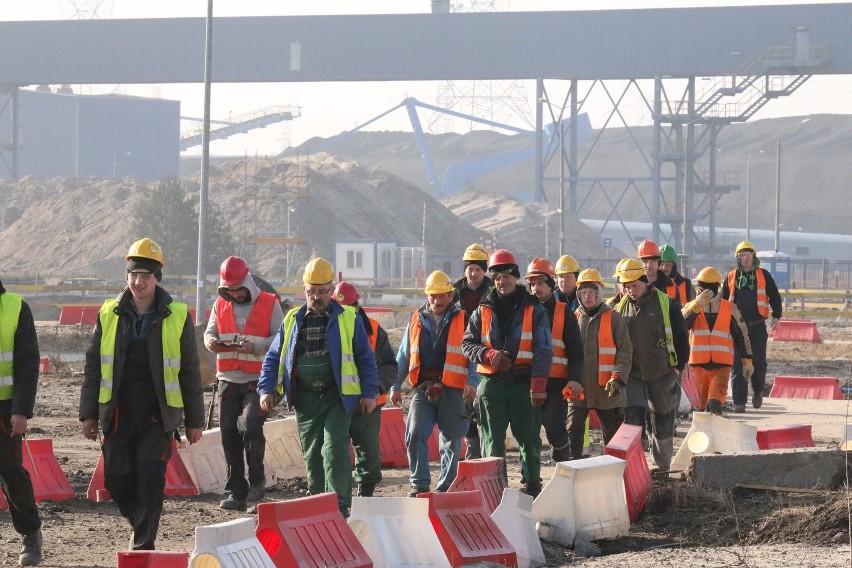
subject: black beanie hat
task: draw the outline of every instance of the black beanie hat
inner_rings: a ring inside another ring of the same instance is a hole
[[[465,261],[464,262],[464,266],[465,270],[469,265],[476,265],[482,268],[483,271],[487,271],[487,261],[485,260],[467,260]]]
[[[492,275],[498,273],[507,272],[511,274],[516,278],[520,279],[520,274],[519,270],[518,265],[509,263],[505,264],[494,265],[490,267],[490,271]]]
[[[135,270],[144,270],[153,273],[159,283],[162,279],[162,274],[159,262],[154,260],[141,257],[131,257],[127,263],[126,272],[129,273]]]

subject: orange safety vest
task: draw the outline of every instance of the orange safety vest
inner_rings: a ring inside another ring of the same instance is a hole
[[[243,330],[238,329],[235,321],[232,302],[227,301],[222,298],[217,298],[215,305],[217,321],[217,330],[220,338],[228,338],[238,334],[250,341],[260,341],[270,336],[270,322],[274,305],[278,301],[275,295],[267,292],[261,291],[248,317]],[[264,356],[257,356],[229,350],[217,353],[216,367],[217,371],[229,371],[238,370],[248,373],[260,373]]]
[[[467,384],[468,363],[462,351],[461,346],[465,331],[465,311],[459,310],[453,317],[449,328],[446,348],[446,352],[441,381],[443,385],[455,388],[464,389]],[[408,338],[410,351],[408,381],[412,386],[416,386],[418,382],[420,365],[420,343],[422,327],[422,323],[419,313],[415,311],[410,318],[408,330]]]
[[[565,315],[568,305],[562,302],[557,301],[555,304],[552,326],[553,358],[551,367],[548,375],[553,378],[568,379],[567,355],[566,348],[564,341]]]
[[[373,351],[375,354],[377,347],[377,338],[378,334],[379,324],[374,318],[367,317],[371,324],[372,333],[368,335],[369,340]],[[388,396],[386,392],[385,394],[378,394],[376,402],[377,406],[383,404],[387,401]]]
[[[715,363],[728,366],[733,365],[734,355],[734,346],[733,337],[730,332],[733,302],[722,299],[713,329],[710,329],[704,312],[700,312],[697,316],[690,334],[690,354],[689,363],[695,365],[710,363]]]
[[[601,313],[601,316],[598,333],[598,382],[600,387],[605,387],[609,380],[610,380],[615,369],[616,355],[616,347],[612,332],[612,310],[606,310]],[[579,320],[581,314],[578,310],[575,314]]]
[[[517,355],[515,359],[513,367],[527,367],[531,366],[533,357],[533,331],[532,320],[534,305],[527,305],[524,310],[521,337]],[[493,348],[491,341],[490,335],[492,323],[494,316],[493,310],[488,305],[480,305],[481,330],[480,339],[482,345],[487,348]],[[486,363],[479,363],[477,366],[477,372],[481,374],[492,374],[497,373],[495,369]]]
[[[675,284],[673,279],[671,279],[672,284],[667,286],[666,292],[668,296],[674,299],[678,299],[684,306],[687,302],[687,292],[686,281],[683,281],[678,284]]]
[[[770,306],[766,290],[766,282],[762,269],[755,268],[755,273],[757,285],[756,293],[757,307],[758,313],[765,319],[770,318]],[[737,270],[736,269],[729,272],[728,277],[728,288],[730,292],[729,300],[735,303],[736,277]]]

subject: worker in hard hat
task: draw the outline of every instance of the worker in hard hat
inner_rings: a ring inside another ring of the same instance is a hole
[[[368,316],[361,304],[358,286],[346,280],[338,282],[334,290],[334,297],[342,306],[349,306],[356,310],[363,324],[376,359],[378,396],[375,411],[368,413],[360,412],[359,406],[354,409],[349,431],[355,455],[355,479],[357,483],[356,495],[360,497],[372,497],[378,484],[382,479],[379,437],[381,422],[381,410],[388,398],[388,392],[396,380],[397,366],[395,355],[387,334],[378,321]]]
[[[664,291],[671,297],[676,298],[684,305],[695,298],[695,290],[690,280],[679,273],[677,262],[677,251],[672,245],[664,244],[659,247],[660,255],[659,268],[671,281],[672,284]]]
[[[661,251],[657,243],[649,239],[645,239],[638,245],[637,256],[643,264],[644,271],[652,286],[673,298],[677,297],[677,288],[674,283],[660,267],[661,259]]]
[[[173,437],[183,422],[186,440],[192,445],[200,440],[205,420],[202,385],[193,323],[186,304],[177,302],[159,285],[165,263],[162,249],[148,237],[132,243],[126,256],[127,285],[117,298],[108,300],[102,305],[86,356],[79,411],[83,434],[89,440],[98,440],[98,429],[102,432],[101,444],[104,468],[104,485],[133,530],[131,548],[135,550],[153,550],[163,506],[166,465],[171,456]]]
[[[554,267],[555,278],[558,290],[555,293],[557,300],[567,304],[572,313],[579,307],[579,301],[576,294],[576,284],[580,269],[579,263],[571,255],[562,255],[557,261]]]
[[[35,566],[41,562],[43,541],[42,524],[35,498],[32,480],[28,471],[24,467],[24,455],[30,451],[25,438],[29,421],[33,416],[38,386],[40,357],[37,334],[31,308],[21,296],[7,291],[0,281],[0,388],[0,423],[4,427],[0,437],[0,484],[5,497],[14,530],[21,535],[22,546],[18,559],[19,566]],[[11,551],[7,557],[11,563]]]
[[[749,379],[752,387],[752,406],[758,410],[762,405],[767,366],[766,351],[768,336],[766,324],[768,319],[771,331],[777,327],[782,316],[782,301],[778,289],[770,272],[760,267],[760,260],[757,256],[753,245],[746,240],[736,246],[737,268],[729,272],[722,286],[722,298],[735,303],[747,325],[753,356],[754,371],[750,379],[745,377],[742,366],[743,353],[737,353],[733,362],[731,383],[734,412],[744,413],[747,400]]]
[[[696,280],[697,296],[683,307],[682,312],[689,330],[690,348],[689,367],[695,378],[699,396],[699,410],[722,416],[722,407],[726,401],[728,381],[736,352],[743,354],[741,363],[746,380],[754,373],[748,329],[735,304],[721,298],[722,275],[715,267],[705,267],[699,273]]]
[[[269,413],[261,411],[257,386],[264,357],[285,316],[276,295],[259,289],[245,260],[236,256],[230,256],[223,261],[220,267],[219,295],[211,312],[204,335],[205,348],[216,354],[216,370],[219,411],[219,423],[227,473],[225,489],[228,494],[220,503],[221,509],[245,511],[247,501],[256,502],[262,499],[265,493],[266,478],[264,464],[266,440],[262,428]],[[248,463],[248,480],[245,474]]]
[[[390,392],[391,403],[399,407],[402,402],[401,384],[407,380],[412,388],[412,397],[407,417],[405,437],[410,469],[410,498],[429,491],[431,484],[428,450],[428,441],[437,424],[439,432],[440,472],[435,491],[446,492],[455,479],[461,451],[461,440],[468,428],[465,405],[474,401],[479,380],[474,364],[466,359],[460,350],[469,315],[453,301],[455,293],[450,278],[442,271],[433,271],[427,279],[425,288],[426,302],[411,314],[397,354],[397,378]]]
[[[650,409],[652,427],[651,437],[653,459],[659,469],[668,470],[671,464],[674,423],[680,399],[679,374],[686,364],[689,356],[688,334],[681,311],[682,307],[678,300],[671,298],[651,285],[642,262],[636,259],[627,259],[621,265],[619,271],[619,282],[623,285],[625,294],[615,308],[626,321],[633,348],[633,359],[626,390],[627,395],[624,422],[643,427],[647,410]]]
[[[623,263],[629,259],[627,258],[621,258],[616,265],[615,270],[612,276],[615,280],[616,294],[605,301],[605,303],[611,307],[615,307],[619,302],[622,298],[624,294],[622,285],[618,279],[620,269]]]
[[[509,250],[501,249],[494,252],[489,259],[489,271],[495,287],[487,293],[471,316],[462,346],[466,358],[477,363],[477,371],[482,378],[478,389],[484,456],[504,457],[507,428],[511,425],[512,432],[520,447],[524,492],[534,496],[540,492],[541,406],[547,398],[547,384],[553,357],[553,345],[547,312],[538,299],[533,296],[519,283],[520,271],[514,256]]]
[[[296,423],[307,472],[308,491],[312,495],[328,492],[336,493],[341,514],[348,517],[352,495],[351,460],[349,452],[349,432],[353,410],[358,406],[360,412],[369,413],[376,407],[377,387],[376,359],[361,319],[353,308],[342,306],[333,298],[335,274],[332,265],[324,258],[314,258],[306,264],[303,275],[306,305],[288,312],[265,357],[258,386],[262,411],[271,412],[276,404],[276,391],[285,393],[288,402],[295,410]]]
[[[600,273],[594,269],[586,269],[580,272],[577,282],[577,294],[580,300],[580,306],[575,313],[578,322],[584,349],[584,364],[582,378],[584,398],[568,396],[568,429],[572,455],[582,455],[586,420],[590,410],[594,409],[600,422],[603,436],[603,446],[607,445],[623,422],[623,410],[626,405],[626,384],[629,379],[632,362],[632,344],[627,326],[621,315],[604,302],[603,282]]]
[[[492,287],[493,283],[486,274],[488,258],[488,254],[485,248],[481,245],[473,243],[463,253],[464,276],[452,284],[456,292],[456,300],[460,307],[469,314],[473,312],[478,305],[483,295]],[[476,401],[467,405],[466,412],[469,416],[468,430],[465,437],[467,447],[465,460],[482,458],[481,449],[481,441],[479,431],[479,419]]]
[[[568,404],[562,392],[568,387],[578,396],[582,394],[584,389],[581,383],[583,371],[583,345],[577,320],[567,303],[558,301],[554,292],[556,285],[556,274],[550,261],[543,258],[534,258],[528,266],[525,277],[529,290],[541,303],[547,312],[552,335],[553,357],[546,389],[547,396],[541,407],[542,422],[551,450],[551,457],[555,463],[582,457],[582,445],[578,453],[572,453],[567,428]]]

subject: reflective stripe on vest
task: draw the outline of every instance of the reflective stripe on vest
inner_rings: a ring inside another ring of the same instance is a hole
[[[566,348],[564,341],[565,316],[568,306],[564,302],[555,302],[552,326],[553,358],[551,367],[549,373],[549,377],[564,379],[568,378],[568,364]]]
[[[371,332],[368,336],[370,343],[372,349],[375,355],[377,347],[377,342],[379,325],[378,321],[372,318],[367,317],[367,318],[371,324]],[[383,404],[387,401],[388,397],[387,393],[383,394],[378,394],[376,401],[377,406]],[[378,360],[377,362],[377,368],[378,366]]]
[[[670,299],[668,295],[654,288],[651,289],[656,292],[662,314],[666,344],[670,366],[674,368],[678,363],[677,354],[674,347],[673,333],[671,325],[670,312]],[[616,310],[622,315],[629,297],[626,294],[617,305]]]
[[[467,360],[461,350],[461,344],[465,333],[464,316],[464,311],[460,310],[453,316],[449,326],[446,347],[446,353],[441,377],[441,381],[444,385],[455,388],[464,389],[467,383]],[[415,311],[409,321],[408,333],[409,351],[410,351],[408,380],[412,386],[416,386],[420,367],[420,346],[422,323],[419,313]]]
[[[702,364],[711,362],[723,365],[733,365],[734,355],[734,343],[730,330],[731,324],[732,302],[722,299],[713,329],[710,329],[705,315],[703,311],[698,314],[690,334],[690,350],[689,364]]]
[[[672,284],[667,286],[666,292],[669,297],[674,299],[678,299],[684,306],[687,302],[687,289],[685,280],[679,283],[680,284],[675,284],[673,279],[671,279]]]
[[[339,388],[342,395],[361,395],[361,389],[357,366],[355,362],[353,344],[357,314],[354,308],[347,306],[341,306],[344,310],[336,318],[340,341],[341,359]],[[285,364],[284,351],[289,346],[291,337],[296,321],[296,314],[300,308],[294,308],[286,315],[282,325],[284,333],[281,349],[278,376],[279,380],[278,390],[283,394],[283,385],[282,378]]]
[[[235,335],[241,335],[247,340],[257,343],[261,342],[268,338],[271,318],[274,305],[278,300],[273,294],[261,291],[250,312],[242,331],[237,328],[233,310],[233,303],[225,300],[220,297],[216,299],[215,308],[217,319],[217,332],[220,338],[229,338]],[[245,354],[230,350],[217,353],[216,367],[217,371],[231,371],[238,370],[248,373],[260,374],[264,355]]]
[[[598,334],[598,384],[603,387],[607,384],[615,370],[616,352],[616,347],[613,336],[612,329],[612,310],[604,310],[601,315]]]
[[[758,313],[765,319],[770,318],[770,306],[766,290],[766,281],[761,269],[755,267],[756,287],[756,300]],[[736,303],[735,294],[737,284],[736,279],[737,270],[732,270],[728,275],[728,288],[730,292],[729,301]]]
[[[530,304],[525,307],[523,316],[521,338],[517,355],[514,361],[513,367],[531,367],[533,355],[532,351],[533,341],[533,336],[532,319],[534,306]],[[490,337],[493,318],[495,317],[493,311],[489,306],[480,304],[481,335],[480,341],[483,346],[487,348],[493,348]],[[477,373],[492,374],[496,372],[495,369],[486,363],[479,363],[477,366]]]
[[[8,292],[0,294],[0,400],[12,400],[14,390],[14,338],[17,328],[23,301],[21,296]]]
[[[162,320],[162,346],[165,399],[168,406],[179,409],[184,407],[179,380],[181,361],[180,339],[187,316],[187,305],[179,302],[173,302],[168,305],[169,315]],[[118,302],[114,299],[106,301],[100,310],[99,315],[102,331],[100,348],[101,354],[101,379],[98,403],[111,402],[113,390],[115,346],[119,317],[115,312]]]

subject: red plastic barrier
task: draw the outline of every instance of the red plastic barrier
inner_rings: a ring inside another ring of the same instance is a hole
[[[816,327],[816,323],[808,320],[795,320],[781,319],[778,326],[769,335],[775,341],[795,341],[802,342],[821,343],[821,337]]]
[[[774,398],[791,398],[833,400],[842,400],[843,398],[840,388],[840,379],[831,377],[776,376],[769,397]]]
[[[48,501],[61,501],[73,498],[75,494],[72,488],[53,453],[52,439],[26,439],[22,448],[23,456],[23,467],[29,472],[33,487],[36,502]],[[0,509],[7,510],[9,506],[1,492],[0,495]]]
[[[498,507],[502,499],[503,491],[506,486],[504,479],[504,459],[499,457],[488,457],[479,459],[459,461],[456,477],[450,487],[448,492],[473,491],[479,491],[482,495],[491,514]]]
[[[436,462],[440,460],[440,454],[438,444],[439,434],[439,430],[436,424],[428,441],[428,456],[430,462]],[[462,437],[460,449],[460,459],[464,457],[467,449],[467,444],[465,438]],[[407,459],[406,464],[407,466]]]
[[[187,568],[189,561],[189,554],[182,552],[150,551],[120,551],[116,553],[117,568]]]
[[[405,425],[402,408],[392,407],[384,407],[382,411],[379,438],[382,467],[408,467],[408,460],[405,439]]]
[[[195,485],[177,449],[177,441],[172,439],[172,450],[171,457],[167,465],[164,494],[168,496],[194,496],[199,494],[199,490]],[[101,452],[87,490],[87,496],[91,501],[102,502],[110,500],[111,496],[104,484],[104,474],[103,455]]]
[[[693,409],[699,408],[700,404],[700,399],[696,381],[691,366],[687,365],[680,377],[681,388],[686,395]]]
[[[589,429],[601,429],[601,424],[598,415],[594,409],[590,409],[588,414],[589,422]]]
[[[793,448],[816,447],[812,437],[812,425],[784,425],[786,426],[766,427],[761,427],[757,429],[757,443],[760,450],[767,450]]]
[[[257,538],[276,566],[301,567],[344,567],[349,568],[372,567],[372,561],[338,509],[337,496],[333,492],[291,500],[257,504],[258,517]]]
[[[641,439],[642,427],[626,424],[622,424],[605,449],[605,454],[625,460],[624,483],[629,515],[631,523],[635,523],[638,519],[645,507],[653,489],[653,483],[643,449]]]
[[[39,373],[44,374],[53,373],[53,368],[50,361],[48,357],[42,357],[39,361]]]
[[[478,562],[493,562],[504,566],[517,567],[517,556],[514,549],[491,518],[483,496],[479,491],[463,491],[451,493],[427,493],[417,496],[429,500],[429,517],[451,566],[456,567]]]
[[[364,311],[367,313],[391,313],[393,312],[392,308],[384,307],[363,307]]]
[[[100,306],[63,305],[60,312],[59,325],[90,325],[94,326],[97,322]]]

